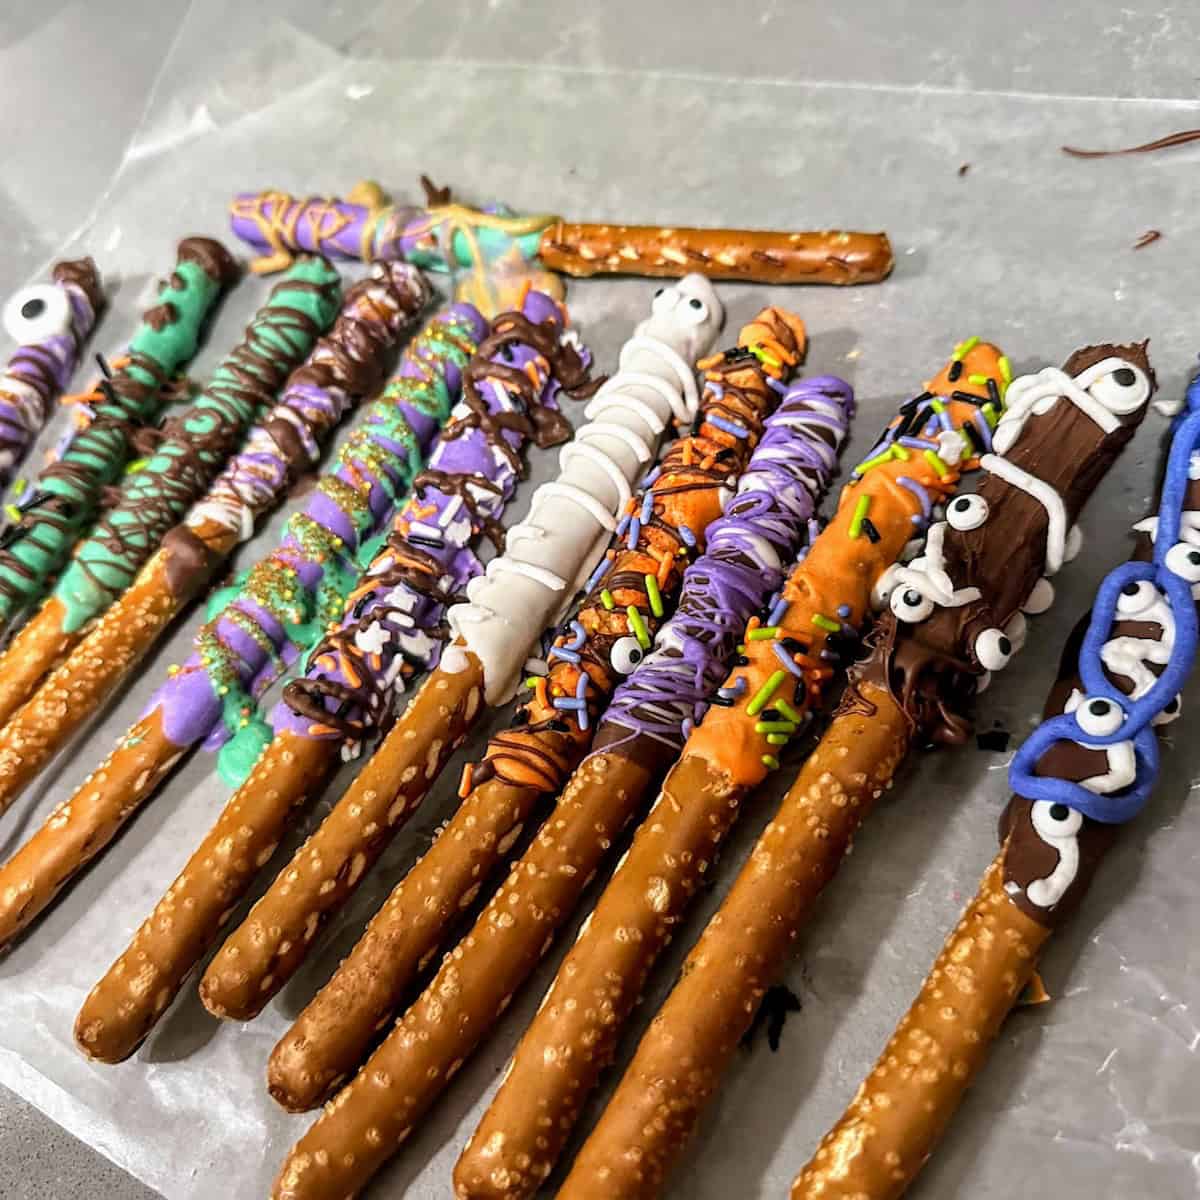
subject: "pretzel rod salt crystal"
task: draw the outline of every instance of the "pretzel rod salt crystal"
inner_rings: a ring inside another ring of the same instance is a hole
[[[780,764],[776,757],[812,712],[839,658],[851,650],[870,608],[873,591],[913,537],[921,535],[935,507],[953,493],[962,468],[976,463],[974,454],[963,463],[968,428],[986,450],[1008,376],[1007,363],[996,348],[975,338],[959,345],[950,363],[904,406],[843,491],[836,516],[791,571],[782,592],[766,606],[767,620],[751,617],[733,670],[709,707],[681,714],[692,723],[679,763],[667,774],[658,803],[559,974],[551,993],[519,1047],[508,1078],[461,1158],[455,1176],[460,1196],[524,1196],[535,1190],[549,1172],[637,997],[642,980],[692,894],[700,887],[721,839],[734,820],[741,800]],[[567,842],[568,863],[598,864],[602,856],[578,823]],[[590,812],[619,806],[611,792],[606,804],[591,788]],[[640,892],[620,891],[624,880],[635,880]],[[640,742],[635,741],[629,757],[638,758]]]
[[[58,262],[51,271],[53,283],[28,286],[10,298],[3,309],[4,330],[19,344],[0,378],[0,487],[7,485],[17,464],[21,461],[49,417],[55,398],[65,390],[78,364],[81,348],[91,333],[104,300],[99,274],[90,258]]]
[[[34,776],[116,689],[180,611],[201,592],[236,545],[253,535],[256,519],[282,501],[297,473],[314,467],[322,445],[355,401],[377,388],[401,329],[415,319],[432,293],[416,269],[403,264],[378,264],[372,277],[353,287],[330,333],[317,342],[307,360],[292,373],[280,399],[255,424],[244,443],[184,521],[166,534],[157,550],[122,595],[92,627],[68,631],[60,620],[69,609],[56,603],[57,591],[14,641],[10,654],[20,659],[24,674],[34,676],[38,658],[48,667],[63,647],[71,653],[0,731],[0,764],[6,750],[19,748],[20,767],[4,781],[14,791]]]
[[[694,433],[676,443],[626,506],[612,547],[586,584],[587,594],[575,618],[552,639],[547,676],[525,681],[534,692],[516,713],[516,726],[492,738],[482,763],[465,769],[461,806],[371,923],[368,933],[305,1016],[318,1028],[335,1012],[342,1062],[326,1078],[347,1074],[360,1061],[375,1030],[398,1004],[419,964],[437,950],[447,927],[506,853],[540,797],[557,792],[590,743],[597,719],[615,685],[650,648],[653,633],[672,604],[688,558],[703,549],[706,527],[718,516],[778,400],[777,385],[791,374],[805,347],[804,327],[796,316],[768,308],[742,329],[735,349],[701,362],[706,381]],[[299,947],[288,956],[298,964],[314,930],[343,902],[407,815],[403,809],[388,811],[385,797],[360,797],[352,791],[333,811],[231,941],[238,966],[255,960],[259,976],[288,977],[274,958],[260,953],[279,944]]]
[[[317,591],[327,576],[349,570],[343,563],[358,547],[360,530],[369,533],[382,522],[419,467],[423,452],[450,411],[463,368],[487,324],[473,307],[457,305],[433,318],[406,350],[399,372],[339,450],[333,468],[286,525],[283,545],[257,567],[246,582],[263,603],[243,613],[244,623],[232,627],[223,612],[202,631],[202,646],[214,674],[226,663],[226,638],[234,639],[229,654],[253,652],[264,662],[277,644],[267,637],[256,643],[261,621],[284,643],[289,635],[282,623],[306,620],[318,607]],[[253,706],[253,697],[239,687],[236,693],[218,691],[238,681],[232,672],[212,679],[196,656],[183,671],[175,668],[143,714],[93,775],[0,870],[0,946],[35,918],[86,860],[101,850],[189,747],[207,738],[216,746],[243,729],[241,709]]]
[[[582,1150],[559,1196],[576,1200],[603,1186],[622,1196],[654,1197],[721,1079],[764,994],[785,966],[795,938],[825,884],[833,877],[858,828],[912,746],[928,740],[960,744],[969,734],[969,703],[984,672],[1002,669],[1025,640],[1024,608],[1045,608],[1043,573],[1054,574],[1079,546],[1073,528],[1080,511],[1147,411],[1154,380],[1142,347],[1100,346],[1077,352],[1064,367],[1012,382],[1007,409],[992,438],[995,453],[982,457],[985,479],[976,495],[955,498],[946,507],[946,522],[931,526],[924,555],[894,572],[890,612],[880,623],[868,659],[852,668],[850,685],[836,714],[683,967],[680,979],[646,1033],[615,1094]],[[628,896],[629,878],[615,887]]]
[[[214,940],[232,905],[245,891],[279,839],[293,808],[305,797],[305,789],[286,779],[273,782],[269,777],[299,760],[307,764],[300,775],[310,792],[318,790],[323,778],[321,764],[328,765],[330,742],[314,739],[279,746],[277,741],[259,761],[156,910],[137,933],[130,948],[88,998],[77,1022],[77,1038],[91,1055],[111,1062],[135,1048],[208,945]],[[494,384],[517,391],[513,379],[506,379],[506,352],[516,355],[525,327],[501,317],[497,334],[485,343],[486,353],[468,373],[472,385]],[[582,364],[574,349],[551,338],[552,354],[525,356],[530,375],[521,374],[527,403],[548,391],[554,397],[549,378],[554,363],[566,369],[577,383]],[[542,316],[557,335],[563,319],[556,305],[541,295],[528,297],[528,310]],[[446,431],[451,439],[476,428],[474,408]],[[149,973],[157,981],[153,1004],[135,982]],[[519,444],[524,434],[506,421],[515,442]],[[224,854],[223,846],[237,845],[236,855]],[[489,454],[497,449],[484,435],[484,443]],[[489,360],[493,355],[503,366],[497,371]]]
[[[0,623],[6,623],[40,596],[67,557],[78,536],[95,516],[103,490],[121,476],[132,447],[131,438],[137,426],[154,423],[164,400],[164,389],[178,368],[195,353],[203,320],[223,289],[237,276],[234,262],[218,242],[203,238],[188,238],[179,244],[175,271],[159,291],[155,305],[146,310],[130,344],[126,363],[103,386],[105,402],[96,406],[90,423],[73,437],[56,460],[38,475],[29,494],[22,497],[20,517],[0,533]],[[0,718],[6,719],[28,693],[26,689],[15,703],[6,697],[7,665],[0,672]]]
[[[460,946],[445,959],[435,979],[288,1160],[283,1173],[287,1195],[299,1198],[342,1194],[356,1189],[389,1157],[488,1031],[548,942],[555,925],[566,916],[585,881],[548,849],[571,807],[571,787],[551,819]],[[708,655],[730,655],[747,617],[783,580],[783,565],[805,538],[821,491],[831,475],[853,406],[849,387],[831,376],[792,385],[771,417],[726,512],[708,527],[707,550],[685,573],[678,611],[659,631],[658,649],[642,661],[616,695],[657,659],[689,663],[689,677],[704,672]],[[616,833],[601,810],[587,829],[592,842],[605,842]],[[298,1041],[292,1045],[289,1060],[298,1064],[305,1047]],[[319,1152],[337,1146],[339,1151],[321,1166]],[[274,1084],[276,1067],[285,1065],[277,1051],[270,1076]]]
[[[1188,390],[1188,414],[1174,430],[1158,513],[1134,526],[1138,536],[1131,562],[1113,570],[1100,585],[1093,611],[1082,618],[1065,644],[1058,680],[1049,692],[1042,724],[1019,750],[1009,770],[1013,795],[999,825],[1003,844],[907,1014],[848,1108],[792,1185],[792,1200],[893,1200],[906,1190],[936,1146],[968,1087],[980,1073],[1002,1023],[1033,978],[1040,953],[1051,934],[1079,905],[1104,854],[1149,798],[1159,773],[1154,731],[1180,715],[1178,690],[1193,667],[1197,646],[1196,603],[1200,595],[1200,388],[1195,381]]]
[[[712,278],[768,283],[864,284],[883,280],[892,270],[893,254],[886,234],[836,231],[795,232],[569,223],[550,215],[518,217],[499,204],[482,211],[446,202],[423,209],[389,205],[377,184],[360,183],[347,199],[297,198],[278,191],[239,194],[230,206],[233,232],[266,254],[253,269],[278,271],[296,251],[320,252],[336,257],[411,261],[428,269],[476,268],[468,286],[487,289],[484,270],[501,280],[534,270],[536,283],[550,270],[572,275],[623,274],[677,278],[691,271]]]
[[[272,757],[279,764],[258,783],[285,797],[305,790],[306,779],[288,770],[282,750],[294,739],[321,741],[323,768],[336,761],[339,749],[353,750],[390,719],[408,677],[436,662],[446,637],[444,619],[447,604],[484,568],[470,547],[480,534],[489,534],[502,554],[505,534],[498,520],[512,496],[522,466],[520,452],[527,439],[544,448],[566,441],[572,428],[557,406],[560,389],[579,396],[599,385],[586,379],[589,358],[576,352],[574,334],[562,331],[564,315],[550,296],[530,292],[522,313],[503,314],[469,370],[458,418],[443,435],[387,542],[350,595],[343,621],[312,650],[305,679],[292,682],[284,693],[296,707],[280,706],[274,723],[282,751]],[[366,796],[340,846],[326,846],[319,835],[305,847],[303,868],[287,868],[214,960],[199,986],[203,1002],[215,1015],[243,1020],[255,1015],[302,960],[319,927],[318,915],[334,908],[352,889],[389,838],[397,814],[373,807],[374,796]],[[319,860],[325,852],[345,865],[329,869]]]

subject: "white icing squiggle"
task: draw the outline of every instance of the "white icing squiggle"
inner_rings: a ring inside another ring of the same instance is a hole
[[[996,454],[989,454],[980,457],[980,465],[985,470],[1024,492],[1040,503],[1046,511],[1048,521],[1045,570],[1047,576],[1055,575],[1067,558],[1068,517],[1063,499],[1051,485]]]
[[[467,586],[467,602],[450,607],[446,619],[456,640],[442,657],[442,670],[462,670],[464,650],[474,655],[483,666],[486,699],[492,706],[503,702],[515,692],[525,661],[539,632],[558,620],[603,553],[638,473],[652,460],[670,419],[689,424],[698,408],[699,392],[690,364],[711,348],[722,324],[723,309],[709,281],[693,273],[655,295],[651,313],[621,349],[618,371],[598,392],[584,412],[588,420],[560,455],[560,477],[535,491],[528,518],[509,532],[505,553]]]

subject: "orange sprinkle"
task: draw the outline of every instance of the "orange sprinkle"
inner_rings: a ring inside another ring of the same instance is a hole
[[[527,362],[524,367],[524,372],[530,380],[534,387],[540,390],[541,386],[541,380],[536,365],[532,362]]]
[[[458,791],[459,798],[466,798],[469,794],[471,790],[473,771],[473,764],[469,763],[464,765]]]
[[[532,289],[532,277],[527,277],[523,282],[520,293],[514,308],[518,311],[522,309],[529,294]],[[563,316],[565,320],[566,314],[565,309],[563,309]]]
[[[669,578],[672,564],[672,559],[668,556],[663,556],[660,561],[656,575],[660,588],[664,587]]]
[[[716,459],[716,454],[709,454],[704,458],[700,464],[700,470],[710,470],[714,466]]]
[[[689,439],[684,442],[682,455],[683,465],[690,466],[694,464],[694,456],[692,443]]]
[[[317,737],[329,734],[333,734],[340,737],[344,736],[342,731],[321,723],[314,723],[308,727],[308,732],[310,736]]]
[[[544,710],[552,708],[547,695],[547,685],[545,677],[539,677],[535,689],[535,697],[537,704]]]

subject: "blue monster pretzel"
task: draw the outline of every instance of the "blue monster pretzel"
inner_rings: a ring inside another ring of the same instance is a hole
[[[1200,476],[1200,375],[1187,388],[1186,414],[1175,425],[1159,507],[1152,562],[1130,562],[1113,569],[1101,584],[1079,655],[1079,675],[1086,692],[1073,711],[1045,720],[1016,753],[1010,769],[1011,790],[1029,800],[1063,804],[1102,824],[1119,824],[1133,819],[1145,804],[1157,778],[1159,759],[1154,723],[1172,704],[1191,670],[1197,649],[1198,625],[1193,585],[1200,582],[1200,546],[1181,541],[1184,507],[1189,479]],[[1127,696],[1112,684],[1106,673],[1101,653],[1119,619],[1118,599],[1124,590],[1135,587],[1148,581],[1166,602],[1174,620],[1173,642],[1164,670],[1145,691]],[[1039,758],[1058,741],[1073,741],[1095,749],[1130,743],[1134,755],[1135,775],[1133,784],[1107,796],[1073,781],[1034,774]]]

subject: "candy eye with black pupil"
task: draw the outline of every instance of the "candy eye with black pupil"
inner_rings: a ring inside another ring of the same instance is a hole
[[[1152,725],[1158,726],[1170,724],[1179,718],[1182,710],[1181,696],[1175,695],[1152,719]]]
[[[1111,412],[1122,415],[1136,411],[1149,396],[1149,384],[1144,374],[1131,364],[1124,364],[1094,379],[1087,389],[1089,394]]]
[[[39,284],[23,289],[10,298],[3,311],[3,325],[9,336],[19,344],[32,344],[65,334],[70,328],[71,313],[69,297],[62,288],[48,284]]]
[[[636,637],[627,636],[619,639],[614,643],[610,653],[610,662],[614,670],[623,675],[629,675],[644,658],[644,652]]]
[[[922,621],[931,615],[934,609],[933,601],[927,598],[914,588],[901,588],[893,591],[890,600],[891,611],[900,619],[909,623],[916,623]]]
[[[688,300],[688,305],[683,310],[681,316],[685,323],[700,325],[708,316],[708,307],[700,298],[693,297]]]
[[[1052,805],[1049,811],[1049,815],[1052,820],[1059,822],[1066,821],[1071,811],[1066,805],[1056,803]]]
[[[1082,814],[1066,805],[1056,802],[1038,801],[1032,806],[1030,817],[1035,830],[1045,839],[1052,842],[1061,839],[1072,837],[1079,832],[1083,824]]]
[[[1192,584],[1200,582],[1200,548],[1181,542],[1171,547],[1164,556],[1164,564],[1167,569],[1187,582]]]
[[[986,522],[989,512],[987,500],[978,495],[965,495],[956,498],[948,506],[946,512],[946,520],[953,529],[964,532],[978,528]]]
[[[1124,722],[1125,715],[1121,707],[1111,700],[1101,697],[1090,699],[1083,699],[1074,714],[1079,727],[1087,735],[1106,737],[1116,733]]]
[[[696,309],[700,309],[704,308],[703,302],[696,298],[694,298],[690,300],[690,306]]]
[[[1121,368],[1113,372],[1112,379],[1122,387],[1131,387],[1136,381],[1136,376],[1134,372],[1131,368]]]
[[[1147,580],[1129,582],[1123,587],[1117,599],[1117,612],[1123,615],[1129,616],[1144,612],[1158,600],[1159,594],[1156,588]]]
[[[1003,669],[1008,663],[1014,652],[1013,642],[1002,630],[995,628],[983,630],[974,643],[975,656],[985,671],[992,671]]]

